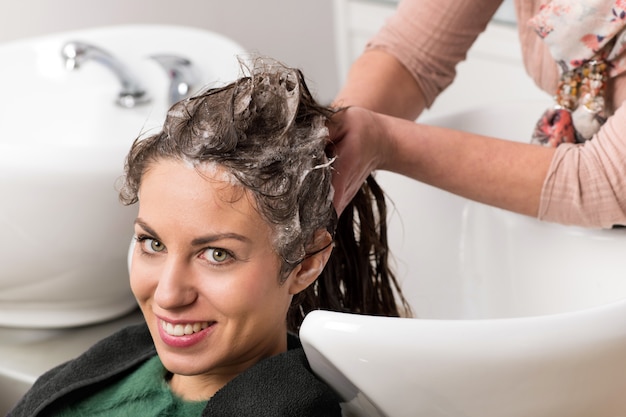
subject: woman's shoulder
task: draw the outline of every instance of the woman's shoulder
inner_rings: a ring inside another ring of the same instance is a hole
[[[91,377],[103,374],[113,374],[138,364],[155,355],[156,350],[146,324],[138,324],[124,328],[98,342],[77,358],[66,363],[57,368],[58,371],[72,369],[75,373],[75,377],[86,376]]]
[[[123,356],[132,356],[143,353],[147,351],[155,352],[154,345],[148,327],[144,322],[140,324],[131,325],[124,328],[101,340],[92,346],[85,354],[94,353],[101,353],[111,351],[119,352]]]
[[[156,354],[153,343],[146,325],[142,324],[125,328],[98,342],[77,358],[61,364],[40,376],[31,388],[16,406],[12,412],[12,416],[34,416],[59,399],[82,387],[106,380],[133,368]]]

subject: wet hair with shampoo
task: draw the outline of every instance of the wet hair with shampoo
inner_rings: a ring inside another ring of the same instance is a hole
[[[296,332],[308,311],[318,309],[365,314],[394,316],[409,315],[410,310],[388,265],[388,251],[384,194],[373,178],[369,177],[351,203],[337,220],[332,201],[331,173],[333,157],[328,155],[329,136],[326,124],[335,110],[318,104],[308,89],[301,72],[272,60],[258,58],[248,66],[242,64],[244,76],[223,87],[209,89],[173,105],[169,111],[162,129],[159,133],[136,140],[127,156],[124,181],[120,193],[120,200],[127,205],[137,202],[142,176],[151,165],[162,159],[176,159],[204,169],[219,166],[227,172],[228,180],[240,186],[252,198],[257,209],[273,230],[274,249],[283,260],[280,280],[284,277],[309,254],[322,249],[313,246],[316,231],[326,229],[334,238],[335,248],[322,274],[313,285],[296,297],[288,315],[289,329]]]

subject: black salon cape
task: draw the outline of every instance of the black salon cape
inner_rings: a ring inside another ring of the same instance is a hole
[[[214,395],[208,402],[201,416],[256,416],[295,416],[299,417],[314,416],[341,416],[339,399],[333,391],[312,373],[299,341],[295,336],[289,335],[289,351],[263,360],[235,378]],[[41,376],[10,413],[8,417],[25,417],[48,416],[58,407],[72,403],[127,375],[148,359],[157,354],[146,324],[129,327],[101,341],[79,357],[55,368]]]

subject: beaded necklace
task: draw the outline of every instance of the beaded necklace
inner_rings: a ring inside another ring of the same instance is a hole
[[[606,120],[606,97],[609,63],[602,59],[592,59],[578,67],[564,72],[560,79],[554,99],[556,103],[555,107],[546,111],[539,120],[533,134],[532,143],[555,147],[562,143],[581,143],[592,138]]]
[[[623,53],[626,49],[626,0],[543,0],[538,13],[529,22],[544,41],[562,70],[560,79],[555,95],[555,106],[545,112],[537,123],[531,142],[542,145],[555,147],[563,143],[581,143],[592,138],[606,120],[606,96],[608,79],[626,70],[626,61]]]

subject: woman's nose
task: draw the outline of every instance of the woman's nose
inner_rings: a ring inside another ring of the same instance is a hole
[[[193,274],[191,268],[184,259],[169,256],[167,261],[160,272],[158,281],[154,295],[154,300],[161,308],[171,310],[187,306],[193,303],[197,297],[197,292],[193,282]]]

